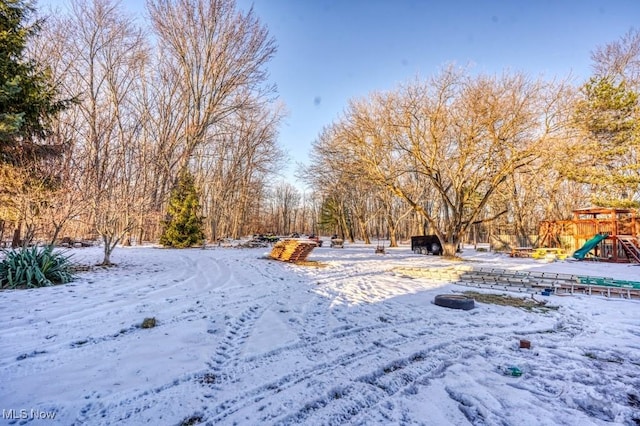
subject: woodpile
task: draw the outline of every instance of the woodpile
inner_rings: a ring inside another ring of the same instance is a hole
[[[274,246],[270,254],[270,257],[277,260],[288,262],[297,262],[306,260],[306,259],[311,252],[317,245],[314,241],[306,240],[287,239],[277,242]]]

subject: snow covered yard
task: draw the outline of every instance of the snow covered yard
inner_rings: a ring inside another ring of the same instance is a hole
[[[269,250],[221,248],[181,250],[149,248],[117,248],[112,259],[120,266],[83,273],[71,284],[35,290],[0,292],[0,408],[3,412],[0,424],[152,424],[156,425],[203,424],[285,424],[566,425],[640,424],[640,301],[596,296],[549,296],[549,303],[560,309],[536,311],[479,303],[470,311],[451,310],[431,304],[436,294],[471,290],[467,287],[399,276],[390,271],[395,266],[430,267],[452,264],[438,257],[413,255],[406,247],[375,255],[373,246],[347,245],[345,249],[316,248],[309,258],[327,265],[321,268],[291,265],[263,258]],[[565,262],[545,263],[468,250],[462,256],[472,265],[588,274],[630,279],[640,278],[640,266]],[[74,260],[88,264],[100,261],[99,248],[75,249]],[[520,378],[504,375],[500,367],[517,366],[524,372]],[[156,317],[157,327],[146,329],[138,327],[146,317]],[[532,349],[519,349],[518,340],[530,339]],[[55,412],[55,420],[37,418]]]

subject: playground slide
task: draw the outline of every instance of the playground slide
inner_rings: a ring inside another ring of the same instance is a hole
[[[581,248],[577,250],[573,253],[573,257],[580,260],[584,259],[588,252],[592,250],[598,243],[607,238],[607,234],[597,234],[592,238],[585,243]]]

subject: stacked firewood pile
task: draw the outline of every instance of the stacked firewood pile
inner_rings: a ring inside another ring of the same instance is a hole
[[[304,261],[315,247],[317,244],[313,241],[307,240],[285,239],[287,240],[280,241],[275,244],[270,254],[270,257],[277,260],[289,262],[297,262]]]

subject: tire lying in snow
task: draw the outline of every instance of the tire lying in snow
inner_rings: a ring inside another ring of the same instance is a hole
[[[449,294],[445,295],[436,295],[434,302],[436,305],[453,309],[470,310],[474,308],[475,304],[474,300],[462,295]]]

